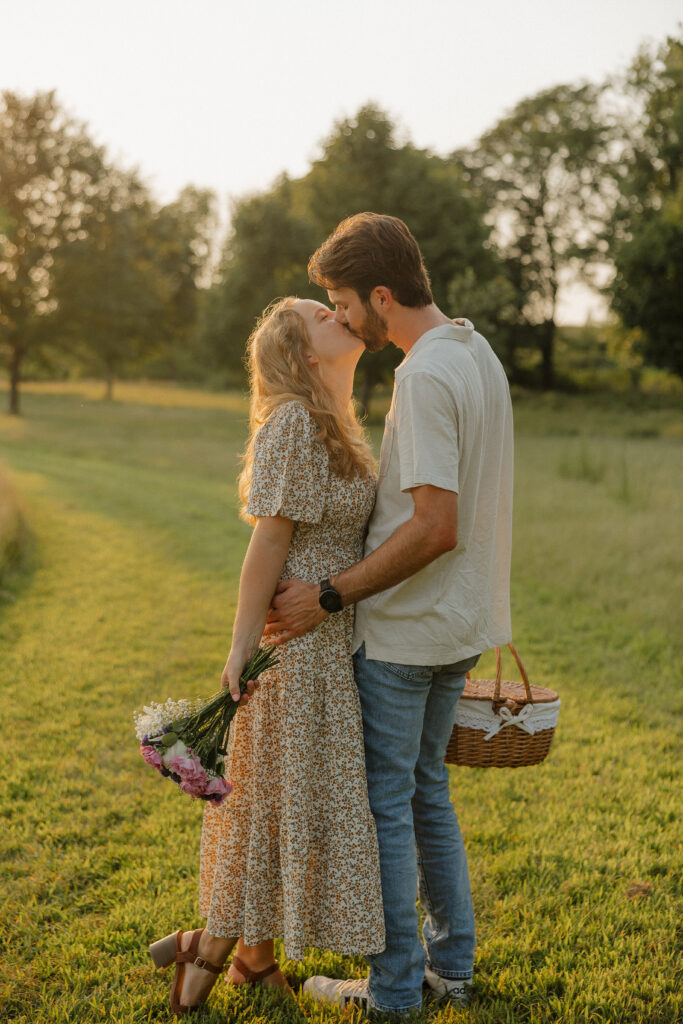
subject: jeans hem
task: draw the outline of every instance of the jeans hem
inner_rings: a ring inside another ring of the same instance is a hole
[[[378,1002],[375,997],[368,983],[368,990],[372,1004],[371,1008],[380,1012],[397,1014],[408,1013],[414,1010],[418,1010],[422,1008],[422,1000],[419,1002],[408,1006],[396,1007],[392,1007],[386,1006]]]
[[[438,969],[428,961],[427,966],[433,973],[438,975],[439,977],[456,980],[471,980],[473,976],[473,970],[465,971],[449,971],[441,969]]]

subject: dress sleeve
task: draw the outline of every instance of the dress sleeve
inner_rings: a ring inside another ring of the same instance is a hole
[[[246,511],[251,515],[265,517],[279,515],[296,521],[314,524],[320,522],[324,509],[325,493],[329,470],[328,456],[324,445],[317,441],[315,424],[305,407],[297,402],[289,402],[275,410],[256,436],[250,493]]]

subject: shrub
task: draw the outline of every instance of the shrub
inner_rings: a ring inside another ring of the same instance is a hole
[[[0,465],[0,584],[9,569],[18,563],[22,554],[26,537],[26,530],[23,512],[17,493],[6,471]]]

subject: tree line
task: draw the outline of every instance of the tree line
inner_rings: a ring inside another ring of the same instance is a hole
[[[618,81],[561,85],[524,99],[471,146],[442,157],[412,145],[378,106],[364,105],[355,116],[335,123],[308,172],[296,180],[282,174],[267,191],[237,199],[217,263],[212,256],[218,236],[217,197],[188,185],[172,203],[160,205],[137,173],[117,167],[92,140],[86,126],[65,113],[52,91],[26,98],[6,90],[0,104],[0,357],[9,378],[9,410],[18,414],[21,380],[28,373],[85,372],[103,377],[110,396],[117,377],[130,374],[234,382],[241,379],[243,346],[258,314],[273,297],[291,294],[320,297],[306,277],[307,257],[342,218],[364,209],[393,214],[406,220],[422,246],[437,304],[457,315],[468,315],[495,346],[512,382],[549,389],[556,386],[557,304],[561,286],[572,280],[596,281],[610,268],[608,294],[615,319],[610,342],[629,366],[651,364],[683,376],[683,37],[669,37],[661,45],[643,48]],[[363,364],[362,397],[396,364],[398,354],[390,349]]]

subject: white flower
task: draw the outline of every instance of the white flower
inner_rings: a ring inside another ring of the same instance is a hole
[[[165,750],[162,754],[162,759],[167,766],[170,760],[174,757],[188,757],[188,750],[184,743],[180,740],[179,740],[170,747]]]
[[[145,735],[155,736],[163,732],[164,727],[175,721],[192,713],[201,701],[184,699],[176,700],[170,698],[163,704],[156,702],[142,708],[142,712],[134,713],[135,730],[137,738],[140,742]]]

